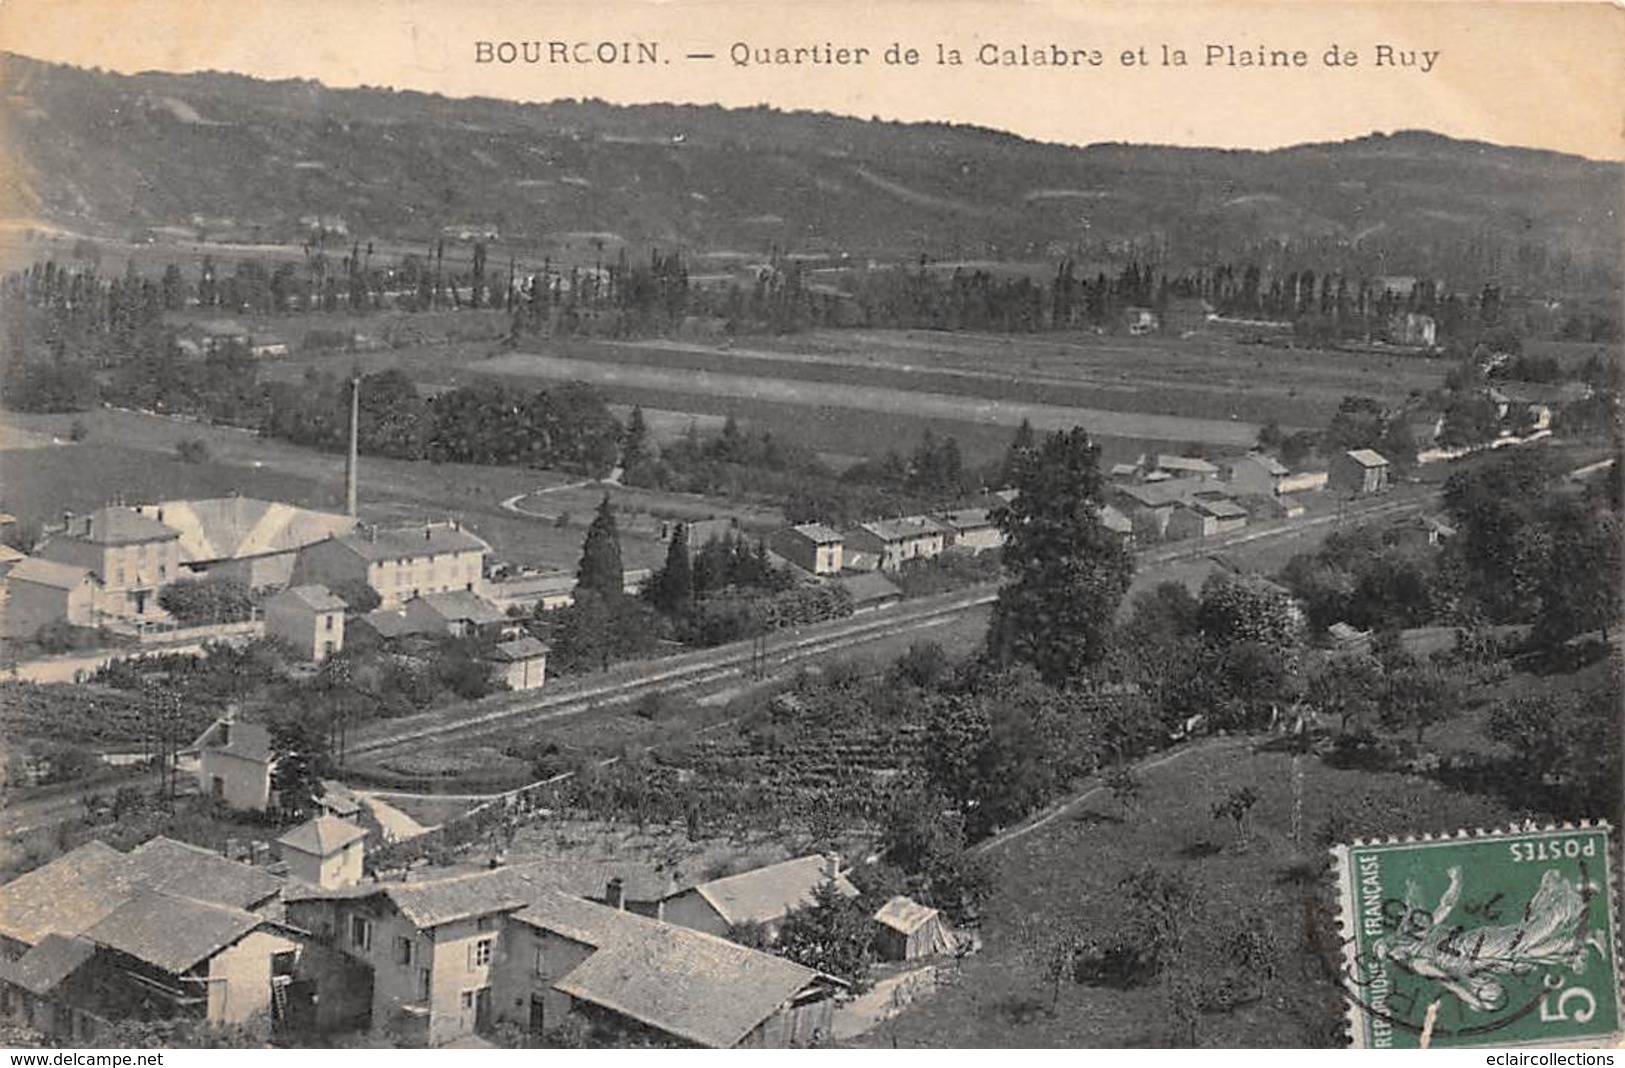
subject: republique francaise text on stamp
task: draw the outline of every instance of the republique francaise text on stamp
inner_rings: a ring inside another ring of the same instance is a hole
[[[1613,874],[1605,824],[1344,845],[1335,848],[1345,953],[1342,984],[1349,1000],[1353,1044],[1364,1049],[1563,1043],[1605,1040],[1620,1030],[1618,965],[1615,956]]]

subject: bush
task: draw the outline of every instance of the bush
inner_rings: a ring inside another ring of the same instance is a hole
[[[197,464],[205,462],[209,457],[209,450],[207,445],[203,440],[196,438],[187,438],[177,443],[175,452],[178,458],[183,462]]]
[[[161,589],[159,595],[159,604],[179,622],[186,625],[239,622],[251,618],[254,610],[253,598],[246,584],[234,579],[222,578],[204,578],[196,580],[174,583]]]

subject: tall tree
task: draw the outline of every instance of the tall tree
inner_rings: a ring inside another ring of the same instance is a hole
[[[677,615],[687,611],[692,601],[694,592],[694,581],[686,523],[678,523],[669,544],[665,563],[655,580],[652,599],[657,608],[668,614]]]
[[[605,494],[585,537],[583,551],[578,570],[578,587],[598,593],[607,602],[613,602],[622,596],[624,589],[624,572],[618,536],[618,527],[609,495]]]
[[[996,510],[993,517],[1006,538],[1002,559],[1008,577],[995,604],[987,638],[990,658],[998,664],[1031,663],[1046,682],[1056,686],[1077,678],[1105,654],[1116,609],[1128,589],[1133,561],[1118,538],[1103,527],[1099,519],[1102,493],[1098,448],[1081,428],[1050,434],[1038,448],[1017,452],[1013,483],[1016,498]]]
[[[635,467],[650,460],[649,435],[644,414],[640,406],[635,405],[629,415],[623,440],[621,462],[623,469],[629,471]]]

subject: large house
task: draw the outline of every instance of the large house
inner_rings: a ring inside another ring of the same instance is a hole
[[[1246,525],[1247,512],[1232,500],[1221,498],[1193,498],[1176,506],[1169,520],[1166,533],[1170,539],[1213,536],[1242,529]]]
[[[929,516],[912,516],[896,519],[878,520],[860,524],[846,533],[845,544],[849,551],[873,554],[877,558],[879,570],[899,571],[908,561],[930,559],[940,555],[945,548],[947,531],[944,525]]]
[[[300,584],[321,584],[333,589],[346,583],[364,582],[378,594],[381,608],[391,609],[420,596],[458,591],[483,595],[485,559],[491,547],[456,521],[385,530],[374,527],[329,538],[300,550],[291,581]]]
[[[372,1027],[412,1044],[440,1046],[502,1022],[540,1032],[553,1028],[574,1010],[618,1019],[686,1044],[714,1048],[805,1045],[828,1030],[839,981],[779,958],[706,934],[577,897],[556,888],[544,865],[499,868],[449,877],[378,882],[334,891],[289,891],[288,919],[372,969]]]
[[[770,547],[782,557],[798,567],[814,575],[834,575],[842,571],[844,539],[840,533],[821,523],[812,522],[792,526],[775,532],[770,539]]]
[[[180,532],[129,507],[107,506],[83,516],[65,515],[62,529],[51,532],[35,552],[35,556],[89,571],[98,583],[97,611],[104,615],[134,621],[160,619],[166,615],[158,604],[157,591],[180,576]]]
[[[172,500],[137,506],[135,512],[179,532],[181,568],[189,575],[233,578],[253,589],[281,589],[289,584],[298,552],[305,547],[355,530],[358,522],[351,516],[309,510],[286,504],[243,497],[192,500]]]
[[[667,921],[724,937],[734,928],[749,925],[759,927],[772,937],[789,913],[810,903],[819,886],[832,880],[840,894],[853,898],[859,893],[840,869],[840,858],[833,854],[813,854],[710,881],[678,891],[661,903],[660,916]]]

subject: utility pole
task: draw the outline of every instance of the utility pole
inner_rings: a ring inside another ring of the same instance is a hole
[[[348,446],[345,477],[346,485],[346,514],[352,518],[358,515],[358,436],[360,370],[352,370]]]

